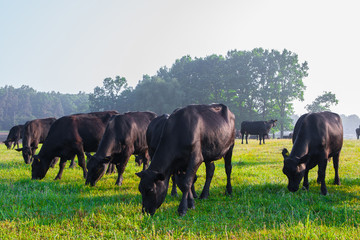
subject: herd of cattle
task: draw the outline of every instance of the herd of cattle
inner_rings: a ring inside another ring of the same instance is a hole
[[[116,167],[118,175],[116,184],[121,186],[123,179],[122,175],[131,155],[135,155],[136,162],[143,165],[143,170],[135,175],[140,177],[139,190],[142,196],[142,211],[153,215],[165,200],[171,176],[173,184],[172,194],[176,194],[176,184],[183,193],[178,210],[179,215],[185,215],[188,208],[194,208],[194,198],[196,194],[193,186],[196,179],[196,173],[200,165],[204,162],[206,167],[206,180],[200,198],[208,198],[210,185],[215,169],[214,161],[224,158],[227,178],[226,194],[232,194],[231,177],[232,166],[231,161],[236,135],[241,134],[242,142],[244,137],[247,143],[248,135],[258,135],[261,143],[265,144],[265,139],[271,128],[275,126],[276,120],[264,121],[242,122],[240,133],[235,130],[235,116],[224,104],[212,104],[210,105],[190,105],[175,110],[170,115],[166,114],[159,116],[152,112],[129,112],[122,114],[116,111],[97,112],[64,116],[58,119],[53,118],[39,119],[29,121],[22,125],[15,126],[10,130],[7,138],[4,142],[9,149],[17,147],[16,151],[21,151],[26,164],[32,163],[32,179],[43,179],[49,168],[54,166],[59,160],[59,171],[55,179],[61,179],[66,162],[71,159],[73,167],[74,157],[78,157],[78,164],[82,169],[86,184],[95,185],[107,171],[112,171]],[[341,119],[337,114],[329,112],[303,114],[296,123],[292,137],[293,147],[290,153],[284,148],[282,152],[284,159],[283,173],[288,177],[288,189],[293,192],[297,191],[303,178],[303,188],[309,190],[308,171],[318,165],[318,181],[321,185],[321,193],[326,196],[325,173],[328,159],[332,157],[335,170],[335,184],[340,184],[338,173],[339,156],[343,142],[343,129]],[[35,153],[39,143],[43,144],[37,155]],[[22,149],[17,143],[22,138]],[[87,165],[84,153],[88,156]],[[94,156],[89,154],[95,152]]]

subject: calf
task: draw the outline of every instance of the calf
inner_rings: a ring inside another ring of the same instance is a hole
[[[318,113],[311,113],[302,115],[297,122],[294,129],[293,138],[293,147],[290,154],[287,149],[283,149],[282,154],[284,158],[284,162],[283,173],[288,177],[288,189],[293,192],[297,191],[302,178],[304,177],[303,185],[303,189],[309,190],[308,171],[318,165],[318,176],[317,180],[321,185],[321,194],[326,195],[327,193],[327,189],[325,183],[325,174],[327,163],[329,158],[333,157],[333,164],[335,171],[335,177],[334,184],[340,185],[339,174],[338,176],[339,157],[343,143],[343,128],[341,119],[339,115],[331,112],[322,112]]]
[[[40,179],[44,178],[49,168],[51,161],[54,157],[60,157],[59,170],[55,180],[61,179],[66,162],[71,159],[77,154],[78,160],[78,164],[83,170],[83,175],[86,179],[87,173],[85,163],[84,151],[87,152],[95,152],[98,146],[104,132],[107,124],[112,116],[113,116],[119,113],[116,111],[107,111],[103,112],[97,112],[81,114],[76,114],[63,117],[54,122],[50,129],[49,133],[38,155],[33,158],[37,159],[32,163],[32,179]]]
[[[11,128],[8,134],[7,138],[4,142],[5,146],[6,144],[7,149],[11,149],[12,144],[13,145],[12,149],[14,149],[16,145],[18,149],[19,148],[19,144],[18,141],[23,138],[23,133],[24,125],[16,125]]]
[[[22,142],[22,148],[15,149],[18,151],[22,151],[22,153],[25,163],[27,164],[31,163],[32,159],[32,156],[34,156],[39,143],[43,143],[45,140],[47,136],[51,126],[56,120],[56,118],[47,118],[43,119],[37,119],[30,121],[26,122],[24,126]]]
[[[260,146],[261,144],[261,140],[263,140],[263,144],[265,144],[265,136],[268,136],[268,134],[271,128],[276,126],[276,121],[278,120],[271,120],[267,121],[244,121],[241,123],[241,127],[242,143],[243,144],[244,135],[246,135],[246,144],[248,144],[248,136],[249,134],[254,135],[258,135],[260,140]]]
[[[134,154],[138,155],[142,155],[143,159],[147,159],[143,162],[144,170],[147,166],[149,161],[148,150],[146,139],[146,130],[151,120],[155,118],[156,114],[149,112],[129,112],[127,113],[118,115],[111,119],[107,126],[99,146],[95,154],[90,159],[87,164],[88,174],[85,184],[89,184],[94,187],[97,182],[104,174],[109,163],[117,164],[116,165],[118,172],[118,177],[115,185],[121,185],[123,180],[122,176],[130,156]]]
[[[195,176],[197,170],[202,162],[210,162],[224,157],[227,177],[226,193],[231,194],[232,190],[230,178],[231,172],[231,162],[232,152],[235,140],[235,116],[225,105],[219,104],[212,104],[210,105],[192,105],[179,109],[171,114],[166,122],[162,132],[161,138],[153,157],[149,168],[137,174],[141,179],[139,186],[139,190],[142,195],[142,210],[153,215],[158,207],[159,208],[165,199],[169,183],[170,176],[177,172],[185,172],[184,180],[179,186],[183,194],[181,202],[178,209],[179,215],[185,215],[188,208],[194,208],[194,201],[191,189]]]

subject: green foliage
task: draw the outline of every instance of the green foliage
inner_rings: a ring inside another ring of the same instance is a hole
[[[11,86],[7,86],[0,88],[0,129],[9,130],[13,125],[23,124],[27,121],[32,120],[37,118],[58,117],[75,113],[85,112],[89,112],[88,99],[88,95],[84,93],[80,92],[77,94],[62,94],[54,92],[44,93],[46,92],[38,92],[28,86],[23,85],[19,88],[15,88]]]
[[[104,88],[94,88],[94,94],[90,95],[91,110],[102,110],[114,103],[122,102],[116,109],[120,111],[127,111],[150,110],[159,114],[170,113],[177,108],[192,104],[207,104],[215,102],[226,104],[236,114],[236,127],[240,128],[241,122],[245,120],[261,120],[278,119],[279,127],[282,131],[292,129],[290,116],[293,112],[292,101],[296,99],[303,100],[304,85],[303,80],[307,75],[307,62],[299,63],[297,55],[285,49],[281,52],[274,50],[265,50],[261,48],[257,48],[250,51],[229,51],[225,57],[213,54],[204,58],[193,58],[186,56],[176,60],[171,68],[161,67],[156,75],[151,77],[145,74],[134,90],[125,91],[119,96],[115,95],[115,98],[106,92]]]
[[[338,103],[338,101],[334,93],[328,92],[325,91],[322,95],[317,97],[313,102],[305,107],[308,112],[313,112],[330,111],[330,106],[333,105],[337,105]]]
[[[117,110],[122,103],[121,102],[122,98],[121,93],[124,90],[128,89],[126,78],[117,76],[116,75],[115,79],[109,78],[105,78],[103,81],[103,86],[95,88],[93,93],[89,94],[89,98],[90,108],[91,111]]]
[[[142,169],[136,166],[132,157],[129,162],[124,174],[124,181],[121,187],[115,186],[116,175],[105,175],[98,183],[96,187],[85,186],[80,167],[73,169],[65,168],[62,181],[54,181],[59,167],[50,170],[42,181],[31,180],[30,166],[24,164],[21,153],[6,149],[4,145],[0,145],[0,206],[0,239],[216,239],[357,239],[360,234],[360,183],[358,175],[360,171],[359,153],[360,141],[346,139],[340,159],[340,178],[342,185],[333,185],[334,173],[331,162],[328,164],[326,180],[329,194],[325,196],[320,195],[320,185],[316,184],[317,168],[312,169],[309,174],[310,190],[291,193],[286,188],[287,180],[282,171],[283,160],[280,151],[284,147],[291,149],[291,140],[268,140],[266,144],[260,146],[256,140],[250,140],[248,146],[237,141],[234,149],[232,174],[233,196],[225,196],[226,177],[223,160],[216,161],[216,169],[211,185],[209,198],[205,200],[195,199],[196,209],[188,211],[185,217],[178,217],[177,208],[182,195],[179,190],[179,197],[167,196],[165,201],[153,217],[141,214],[141,197],[138,190],[139,178],[134,174]],[[202,165],[197,173],[198,177],[195,187],[199,195],[205,180],[205,169]]]

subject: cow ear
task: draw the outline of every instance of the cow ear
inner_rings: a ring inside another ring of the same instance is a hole
[[[23,148],[17,148],[19,149],[14,149],[19,152],[23,150]]]
[[[160,173],[156,173],[155,178],[154,180],[157,181],[164,181],[165,179],[165,178],[164,174]]]
[[[143,170],[142,172],[135,173],[138,177],[142,178],[143,174]]]
[[[287,158],[289,155],[289,153],[287,149],[285,147],[282,151],[282,154],[284,158]]]

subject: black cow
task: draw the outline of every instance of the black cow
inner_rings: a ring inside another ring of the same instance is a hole
[[[24,126],[22,142],[23,147],[21,148],[15,149],[18,151],[22,151],[22,153],[25,163],[27,164],[31,163],[32,159],[32,156],[34,156],[39,143],[43,143],[45,140],[47,136],[51,126],[56,120],[56,118],[46,118],[44,119],[37,119],[30,121],[26,122]]]
[[[297,122],[294,129],[293,138],[293,146],[290,155],[287,149],[283,149],[282,154],[284,158],[284,163],[283,172],[287,177],[289,181],[288,185],[288,189],[293,192],[297,191],[302,178],[304,177],[303,185],[303,189],[309,190],[308,175],[309,170],[318,165],[318,175],[317,182],[321,184],[321,194],[326,195],[327,193],[327,189],[325,183],[325,174],[327,163],[329,158],[333,157],[333,164],[335,171],[335,179],[334,184],[340,185],[340,182],[338,173],[339,157],[343,143],[343,128],[341,119],[339,115],[331,112],[321,112],[319,113],[310,113],[302,115]]]
[[[148,126],[146,133],[146,138],[148,146],[148,152],[151,160],[156,150],[157,146],[160,141],[162,130],[165,124],[165,123],[169,116],[169,114],[164,114],[160,116],[159,116],[152,120]],[[184,174],[183,172],[179,172],[174,175],[171,176],[172,182],[173,183],[171,193],[172,196],[177,196],[177,192],[176,183],[177,182],[181,181],[181,178]],[[143,160],[143,159],[140,155],[136,155],[138,156],[135,156],[135,162],[140,166]],[[195,190],[194,185],[192,185],[192,192],[195,198],[197,198],[197,196]],[[176,179],[180,179],[180,180],[176,181]],[[175,177],[176,174],[178,178]],[[205,198],[204,195],[203,198]]]
[[[359,139],[360,133],[360,125],[359,128],[356,128],[356,133],[357,139]]]
[[[161,138],[153,157],[149,168],[137,174],[141,179],[139,186],[139,190],[142,195],[142,210],[153,215],[158,207],[159,208],[165,199],[169,183],[170,176],[177,172],[186,172],[183,182],[179,186],[183,194],[181,202],[178,209],[179,215],[185,215],[188,208],[194,208],[194,201],[191,188],[197,170],[202,162],[210,162],[224,157],[227,177],[226,193],[231,194],[232,190],[230,178],[231,172],[231,160],[233,148],[235,140],[235,116],[224,104],[213,104],[209,105],[192,105],[179,109],[171,114],[164,127]]]
[[[146,140],[146,130],[149,124],[156,116],[156,114],[151,112],[130,112],[118,115],[113,117],[109,122],[96,153],[91,157],[87,164],[88,174],[85,184],[89,184],[93,186],[102,178],[109,163],[117,164],[116,165],[118,173],[118,177],[115,184],[121,186],[123,179],[123,173],[131,155],[142,155],[143,159],[146,159],[143,164],[143,170],[147,167],[150,159],[148,153],[148,148]]]
[[[119,113],[116,111],[106,111],[104,112],[97,112],[81,114],[76,114],[62,117],[55,121],[51,127],[48,135],[38,155],[34,157],[35,159],[32,165],[32,179],[40,179],[44,178],[49,168],[51,161],[54,157],[60,157],[60,161],[59,166],[60,168],[55,180],[61,179],[64,167],[65,167],[66,161],[72,159],[76,154],[78,158],[78,165],[83,168],[83,174],[85,179],[87,175],[84,152],[95,152],[98,146],[107,125],[111,117]]]
[[[11,149],[12,144],[13,145],[12,149],[14,149],[16,145],[18,149],[19,148],[19,144],[18,141],[23,138],[23,133],[24,125],[16,125],[11,128],[8,134],[7,138],[4,142],[5,146],[6,144],[7,149]]]
[[[244,121],[241,123],[241,127],[242,143],[243,144],[244,135],[246,135],[246,144],[248,144],[248,136],[249,134],[254,135],[258,135],[260,140],[260,146],[261,144],[261,140],[263,140],[263,144],[265,144],[265,136],[268,136],[268,134],[271,128],[276,126],[276,121],[278,120],[271,120],[267,121]]]

